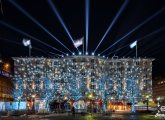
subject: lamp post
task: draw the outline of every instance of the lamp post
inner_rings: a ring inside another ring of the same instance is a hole
[[[18,100],[18,110],[19,110],[21,97],[19,95]]]
[[[148,112],[148,108],[149,100],[149,96],[148,95],[146,96],[147,102],[147,110]]]
[[[157,105],[159,108],[160,104],[160,97],[158,97],[157,100]],[[160,112],[158,109],[158,114]]]
[[[110,99],[110,110],[114,110],[112,109],[113,107],[113,95]],[[112,105],[112,106],[111,107],[111,105]]]
[[[90,100],[90,111],[92,111],[93,107],[92,108],[93,104],[92,99],[93,98],[93,94],[91,92],[88,96],[88,97]]]
[[[36,111],[35,110],[35,95],[32,95],[33,105],[32,110]]]

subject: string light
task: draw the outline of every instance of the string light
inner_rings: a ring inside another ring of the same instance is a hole
[[[22,99],[22,96],[30,97],[35,94],[36,98],[42,98],[46,100],[57,99],[71,99],[77,100],[89,94],[89,93],[93,93],[93,98],[104,99],[105,97],[104,93],[106,90],[106,98],[110,99],[112,96],[114,100],[122,100],[127,97],[127,101],[131,103],[131,98],[132,88],[133,86],[134,96],[137,97],[141,97],[144,93],[150,94],[152,85],[152,59],[139,59],[138,62],[134,59],[129,58],[113,59],[106,59],[98,57],[84,56],[82,59],[82,56],[72,56],[72,58],[64,57],[60,59],[51,59],[40,57],[42,58],[14,58],[14,64],[15,74],[14,76],[16,80],[15,86],[16,88],[16,92],[15,90],[14,95],[17,99],[20,95]]]

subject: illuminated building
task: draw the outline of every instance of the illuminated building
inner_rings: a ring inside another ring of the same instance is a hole
[[[17,57],[13,58],[14,60],[14,76],[16,80],[15,86],[16,90],[14,95],[17,99],[20,95],[23,100],[35,94],[37,99],[43,99],[48,101],[56,99],[57,100],[64,100],[66,97],[68,100],[72,100],[87,99],[93,101],[99,101],[106,102],[110,101],[110,98],[113,97],[113,102],[120,102],[131,103],[133,94],[136,103],[137,102],[145,99],[146,94],[152,96],[152,63],[153,59],[138,58],[138,59],[125,58],[117,59],[108,59],[104,57],[98,56],[79,56],[66,56],[66,57],[50,59],[41,57],[41,58],[34,57],[30,58],[25,58]]]
[[[153,82],[153,95],[154,99],[158,101],[159,98],[159,102],[161,105],[165,105],[165,78],[163,77],[158,77],[154,79]]]
[[[0,102],[9,101],[13,101],[13,97],[12,94],[13,96],[14,86],[13,81],[13,77],[11,69],[11,65],[7,62],[6,63],[6,59],[1,59],[0,66]]]

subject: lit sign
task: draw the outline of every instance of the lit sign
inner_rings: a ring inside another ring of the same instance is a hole
[[[0,70],[0,75],[2,75],[6,77],[12,77],[12,75],[7,72],[3,71]]]

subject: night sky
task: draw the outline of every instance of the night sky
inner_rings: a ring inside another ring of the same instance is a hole
[[[86,20],[87,15],[85,13],[87,7],[84,0],[52,0],[53,5],[56,9],[60,17],[64,23],[71,36],[68,35],[63,26],[60,22],[58,18],[51,8],[51,6],[48,0],[1,0],[2,9],[1,13],[0,22],[0,52],[3,57],[28,56],[28,47],[24,47],[22,43],[22,39],[25,38],[31,39],[32,47],[32,56],[40,56],[51,57],[64,54],[54,49],[55,48],[65,53],[72,54],[70,51],[78,53],[77,49],[73,46],[72,40],[76,40],[82,37],[85,37],[84,44],[86,46],[86,31],[88,28],[88,45],[87,49],[90,53],[94,51],[105,33],[109,26],[112,25],[109,31],[98,48],[95,53],[96,54],[103,53],[100,55],[104,55],[110,57],[115,56],[124,57],[135,57],[135,49],[130,49],[129,44],[138,39],[138,57],[156,58],[153,64],[153,76],[165,76],[165,25],[165,0],[130,0],[126,1],[122,0],[89,0],[89,17],[87,20],[89,20],[89,25],[90,26],[86,27]],[[120,14],[117,14],[123,6],[124,6]],[[107,47],[111,48],[102,53]],[[78,48],[82,52],[82,46]],[[59,40],[63,45],[56,41]],[[115,16],[119,15],[118,16],[115,21]],[[68,50],[63,46],[66,46],[69,50]]]

